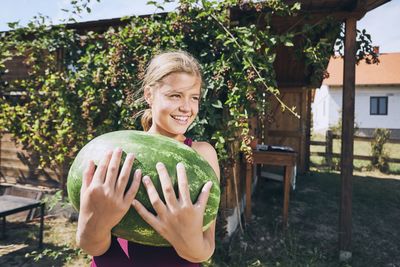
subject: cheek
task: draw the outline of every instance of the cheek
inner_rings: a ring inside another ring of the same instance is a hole
[[[163,101],[162,103],[157,103],[155,111],[156,114],[159,115],[165,116],[173,112],[176,108],[174,104],[167,101]]]
[[[166,109],[171,105],[170,101],[167,101],[169,100],[163,97],[158,95],[154,98],[153,103],[153,107],[159,111],[162,111]]]
[[[196,115],[197,115],[199,111],[199,104],[197,103],[195,104],[193,104],[192,109],[192,110],[195,116]]]

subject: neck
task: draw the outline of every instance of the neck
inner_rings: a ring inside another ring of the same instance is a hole
[[[187,138],[184,135],[180,134],[173,134],[169,132],[163,130],[157,127],[153,124],[147,132],[149,133],[158,134],[172,138],[180,142],[185,142],[183,141]]]

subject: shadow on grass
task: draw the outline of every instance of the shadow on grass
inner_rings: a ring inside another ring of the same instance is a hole
[[[281,226],[283,198],[281,183],[265,179],[259,179],[253,197],[253,217],[251,222],[247,225],[243,234],[239,233],[233,236],[229,243],[222,244],[217,236],[217,248],[212,260],[203,265],[211,267],[282,266],[295,267],[313,266],[330,267],[346,266],[359,267],[391,267],[400,266],[400,229],[397,224],[400,220],[400,180],[378,178],[366,176],[355,176],[353,182],[353,259],[347,265],[338,262],[338,231],[340,196],[340,175],[332,172],[311,172],[306,175],[298,176],[296,190],[291,192],[288,231],[283,234]],[[38,266],[66,266],[69,259],[74,260],[79,252],[73,245],[59,245],[61,244],[73,244],[74,234],[76,226],[66,222],[46,220],[44,243],[45,250],[37,251],[38,223],[7,223],[8,240],[0,240],[0,266],[21,266],[25,267]],[[72,266],[88,266],[84,257],[80,255],[83,260],[80,264],[74,261]]]
[[[35,223],[7,222],[6,232],[7,234],[6,238],[0,240],[0,266],[5,266],[9,267],[18,266],[22,267],[41,266],[62,266],[67,262],[79,254],[79,250],[70,247],[65,245],[56,245],[52,243],[46,242],[46,237],[44,237],[44,241],[43,248],[39,250],[38,243],[39,224]],[[45,233],[50,230],[48,226],[45,229]]]
[[[400,230],[397,225],[400,220],[400,180],[358,176],[353,177],[353,256],[352,261],[346,264],[338,262],[338,240],[340,193],[340,175],[336,173],[324,172],[311,172],[297,178],[297,189],[291,193],[289,213],[289,227],[287,232],[283,233],[281,229],[281,218],[283,199],[281,183],[264,179],[260,179],[253,196],[253,218],[243,234],[236,234],[227,245],[218,243],[216,252],[211,262],[205,265],[218,267],[227,266],[237,267],[252,266],[343,266],[400,266]]]

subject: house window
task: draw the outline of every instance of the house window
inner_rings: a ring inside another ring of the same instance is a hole
[[[388,109],[388,97],[370,97],[370,115],[387,115]]]

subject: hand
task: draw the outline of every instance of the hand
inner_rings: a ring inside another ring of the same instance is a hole
[[[119,222],[129,209],[140,185],[141,171],[136,169],[133,180],[128,190],[124,194],[129,179],[129,175],[133,164],[134,158],[133,154],[128,154],[121,170],[120,174],[118,174],[122,152],[119,147],[113,151],[109,151],[102,159],[96,170],[93,161],[90,161],[88,166],[84,172],[80,198],[80,210],[78,224],[77,238],[83,245],[97,242],[102,244],[102,251],[105,244],[102,239],[108,239],[111,235],[111,229]]]
[[[179,193],[179,198],[177,199],[169,176],[166,168],[162,163],[158,163],[156,166],[165,200],[166,204],[161,200],[151,180],[148,176],[143,177],[143,182],[147,191],[150,201],[158,216],[156,216],[149,212],[141,203],[136,200],[133,201],[133,205],[142,218],[172,245],[180,256],[188,260],[197,262],[206,260],[212,253],[214,249],[214,241],[209,238],[202,230],[204,213],[212,183],[210,181],[205,184],[199,197],[196,203],[193,204],[190,198],[189,187],[184,166],[181,162],[177,164],[177,173]]]

